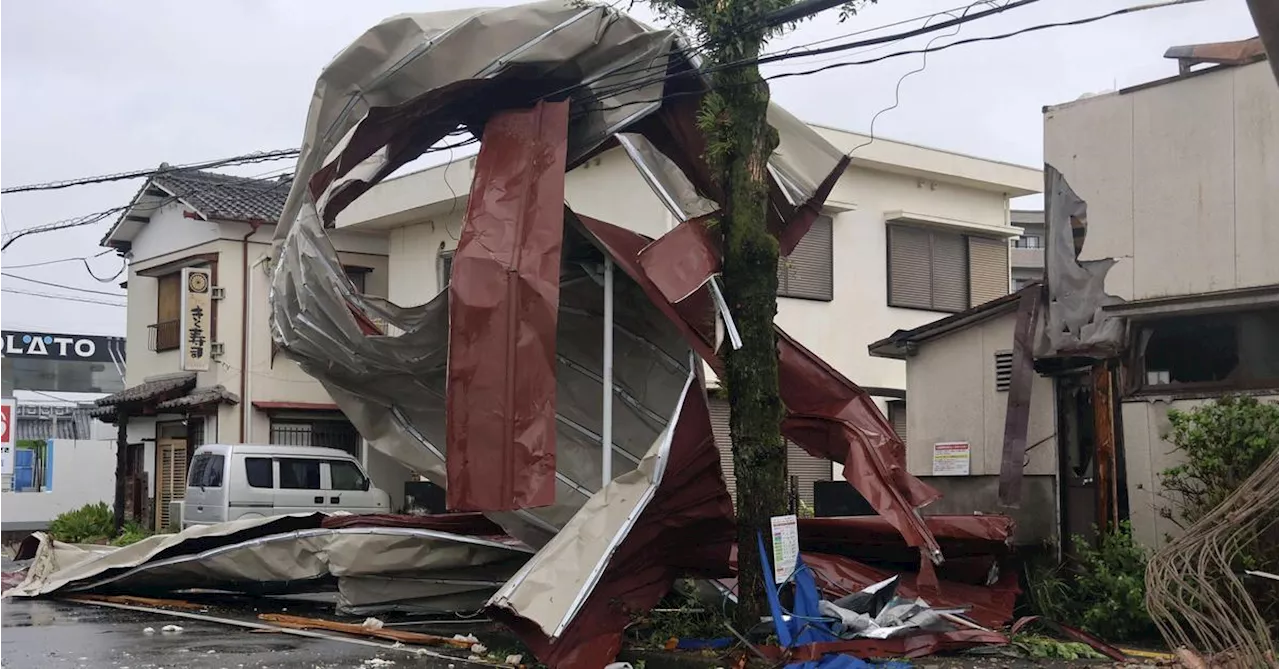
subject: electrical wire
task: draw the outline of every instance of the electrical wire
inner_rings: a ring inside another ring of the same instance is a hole
[[[114,281],[127,269],[127,261],[121,258],[121,265],[114,275],[107,277],[99,277],[94,271],[89,263],[89,259],[101,257],[116,250],[109,248],[92,256],[72,257],[18,265],[3,266],[3,269],[21,269],[45,266],[67,262],[78,261],[82,263],[85,270],[91,277],[101,283],[109,283]]]
[[[124,308],[128,304],[89,299],[72,296],[10,288],[0,288],[0,292],[25,295],[53,299],[107,306]]]
[[[1068,21],[1045,24],[1040,24],[1001,34],[966,39],[930,48],[899,51],[874,58],[854,61],[846,61],[804,71],[781,73],[761,78],[766,81],[799,76],[806,76],[841,67],[871,64],[899,57],[938,52],[957,46],[975,43],[1002,40],[1028,33],[1053,28],[1082,25],[1126,14],[1205,1],[1203,0],[1172,0],[1165,2],[1133,6],[1107,13]],[[669,94],[653,99],[632,101],[616,105],[593,107],[571,116],[571,120],[592,113],[615,110],[642,104],[651,104],[681,97],[706,94],[706,90],[694,90]],[[810,54],[795,54],[795,57],[802,57]],[[688,73],[681,73],[668,78],[676,76],[684,76]],[[735,85],[754,85],[755,82]],[[971,19],[979,15],[971,15]]]
[[[84,185],[147,177],[153,177],[181,171],[273,161],[295,157],[301,152],[297,149],[281,149],[269,151],[260,151],[233,157],[159,168],[139,170],[56,181],[1,188],[0,194],[62,189],[80,185]]]
[[[846,155],[851,155],[859,149],[874,143],[876,122],[882,115],[899,107],[901,102],[901,89],[904,81],[913,75],[925,71],[928,64],[928,52],[922,54],[920,66],[908,71],[899,77],[894,88],[894,98],[892,104],[879,110],[873,115],[869,125],[868,139],[849,150]],[[958,24],[952,32],[935,35],[926,45],[926,49],[931,48],[937,40],[947,37],[953,37],[961,31],[963,26]],[[996,5],[992,0],[980,0],[964,8],[961,16],[965,15],[979,4]],[[931,21],[933,16],[926,20],[926,24]],[[955,19],[955,15],[945,14]]]
[[[46,286],[91,294],[102,295],[112,297],[126,297],[126,293],[111,292],[82,288],[26,277],[8,272],[0,272],[0,276],[15,279]]]

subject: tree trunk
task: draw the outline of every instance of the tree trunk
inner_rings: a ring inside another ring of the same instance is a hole
[[[778,362],[774,329],[777,287],[778,241],[767,231],[767,161],[778,143],[776,131],[766,122],[769,89],[754,66],[719,71],[712,76],[715,90],[723,102],[716,139],[722,157],[719,166],[726,194],[721,223],[724,239],[724,274],[726,298],[743,341],[742,349],[728,351],[725,359],[737,495],[739,604],[737,622],[743,632],[757,624],[765,608],[765,587],[773,587],[771,575],[762,572],[757,545],[758,533],[769,536],[770,517],[786,513],[786,450],[780,431],[782,412],[778,381]],[[743,34],[718,54],[718,63],[757,58],[764,36]]]
[[[119,535],[123,527],[125,519],[126,493],[126,467],[128,451],[128,441],[127,434],[129,417],[127,413],[117,408],[117,432],[114,504],[114,526],[115,534]]]

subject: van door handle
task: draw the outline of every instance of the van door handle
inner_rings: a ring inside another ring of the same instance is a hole
[[[333,504],[339,504],[340,502],[340,497],[338,496],[334,496],[330,498],[330,503]]]
[[[323,504],[323,496],[317,496],[313,498],[314,503],[319,504]]]

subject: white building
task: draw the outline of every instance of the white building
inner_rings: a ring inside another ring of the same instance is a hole
[[[163,527],[169,522],[169,501],[183,497],[187,463],[194,448],[203,443],[274,443],[338,447],[363,458],[373,474],[405,481],[409,474],[381,454],[364,449],[362,440],[319,384],[273,346],[268,327],[270,240],[290,182],[282,180],[256,180],[204,172],[184,171],[158,175],[149,180],[101,242],[128,259],[126,389],[99,400],[98,417],[112,423],[127,414],[126,503],[130,516]],[[208,269],[212,296],[206,340],[210,355],[206,370],[183,370],[181,313],[183,268]],[[385,236],[341,233],[333,238],[352,280],[371,295],[387,294],[387,242]],[[395,505],[401,504],[403,486],[387,486]]]
[[[879,407],[903,426],[906,371],[903,362],[870,357],[865,347],[888,330],[914,327],[1006,294],[1010,286],[1009,241],[1021,232],[1010,224],[1009,199],[1039,192],[1043,180],[1039,170],[898,142],[822,127],[815,128],[840,151],[854,150],[852,163],[826,202],[824,214],[781,267],[778,323],[790,334],[878,398]],[[463,158],[433,168],[381,182],[337,216],[336,232],[386,235],[389,300],[403,306],[424,304],[445,286],[465,213],[474,160]],[[621,150],[615,148],[568,173],[565,198],[574,211],[658,238],[676,223]],[[832,467],[793,447],[789,455],[790,472],[800,478],[801,498],[811,503],[814,481],[832,478]],[[727,453],[727,406],[716,400],[711,409]],[[722,460],[731,476],[731,457]]]

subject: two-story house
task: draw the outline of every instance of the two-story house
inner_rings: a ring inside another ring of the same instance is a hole
[[[1023,496],[1018,516],[1024,540],[1059,539],[1128,518],[1138,541],[1153,547],[1180,530],[1160,510],[1169,504],[1161,489],[1160,472],[1179,463],[1177,452],[1169,441],[1169,409],[1187,409],[1229,393],[1251,393],[1275,400],[1278,385],[1277,292],[1280,276],[1277,252],[1277,83],[1257,41],[1170,49],[1170,54],[1211,52],[1229,54],[1206,67],[1184,61],[1177,76],[1044,108],[1046,183],[1044,284],[1022,287],[1042,295],[1033,346],[1036,375],[1030,381],[1021,445],[1006,438],[1006,415],[1018,349],[1014,337],[1021,296],[1002,298],[912,330],[897,332],[871,346],[871,354],[906,361],[909,410],[906,430],[909,470],[951,494],[940,505],[963,499],[970,510],[1003,511],[996,496],[1002,461],[1010,455],[1022,461]],[[967,466],[937,473],[939,446],[964,443]],[[1009,442],[1024,448],[1022,453],[1007,453]]]
[[[125,389],[97,400],[97,418],[125,426],[126,505],[131,516],[161,528],[170,524],[169,502],[183,497],[189,454],[202,443],[268,443],[336,447],[362,458],[374,473],[393,471],[401,481],[409,476],[379,453],[366,453],[360,436],[332,402],[323,387],[272,346],[267,317],[272,231],[289,189],[288,177],[262,180],[198,171],[170,171],[164,166],[147,181],[101,242],[128,260],[127,297],[127,368]],[[333,238],[355,286],[375,296],[387,294],[388,259],[386,238],[379,235],[339,233]],[[203,314],[198,329],[186,318],[197,301]],[[388,487],[397,506],[402,488]]]
[[[1009,247],[1022,231],[1010,224],[1009,199],[1039,192],[1043,181],[1040,170],[817,126],[815,130],[842,152],[852,152],[852,162],[827,199],[823,214],[791,255],[780,262],[778,323],[807,347],[876,396],[879,407],[903,430],[905,424],[906,373],[903,362],[871,357],[865,347],[887,330],[914,327],[1009,293]],[[428,303],[447,283],[472,180],[474,159],[467,157],[379,183],[337,216],[336,232],[386,235],[389,300],[404,307]],[[677,223],[621,149],[613,149],[568,173],[565,198],[574,211],[657,238]],[[839,476],[830,464],[792,446],[788,453],[789,472],[798,478],[801,499],[813,502],[813,483]],[[712,412],[727,480],[733,488],[732,461],[728,454],[728,405],[713,394]]]

